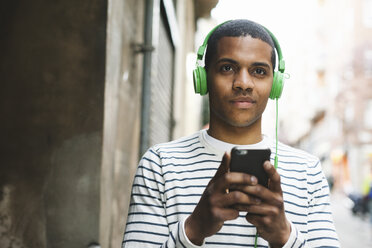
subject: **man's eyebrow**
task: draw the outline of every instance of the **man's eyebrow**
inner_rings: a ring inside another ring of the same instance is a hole
[[[262,62],[255,62],[251,65],[253,66],[257,66],[266,67],[270,69],[271,67],[268,63]]]
[[[216,64],[221,63],[227,62],[233,64],[240,64],[237,61],[229,58],[222,58],[218,60],[217,59]],[[257,66],[266,67],[270,69],[271,67],[268,63],[262,62],[255,62],[250,65],[252,66]]]
[[[226,62],[234,64],[238,64],[238,62],[232,59],[228,58],[222,58],[218,60],[217,59],[216,64]]]

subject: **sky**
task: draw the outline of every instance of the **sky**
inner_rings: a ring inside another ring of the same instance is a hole
[[[299,0],[259,0],[261,1],[253,0],[220,0],[216,7],[212,11],[211,16],[219,22],[231,19],[244,18],[257,22],[265,26],[280,37],[290,33],[293,28],[297,29],[307,25],[311,20],[313,18],[311,14],[315,4],[315,0],[297,1]]]

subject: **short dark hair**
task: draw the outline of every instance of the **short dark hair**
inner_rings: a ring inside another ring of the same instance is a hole
[[[271,62],[274,70],[276,62],[276,58],[275,47],[273,40],[270,35],[263,26],[259,24],[249,20],[243,19],[239,19],[233,20],[227,22],[216,28],[209,38],[207,45],[207,50],[205,56],[205,65],[206,71],[213,57],[216,53],[218,41],[224,37],[232,37],[251,36],[252,38],[256,38],[261,40],[269,44],[272,48]]]

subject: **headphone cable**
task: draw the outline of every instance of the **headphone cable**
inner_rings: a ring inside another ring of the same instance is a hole
[[[274,166],[276,170],[278,166],[278,98],[276,98],[276,146],[275,150],[276,149],[275,153]]]
[[[278,155],[277,157],[278,151],[278,98],[276,98],[276,137],[275,135],[276,139],[276,144],[275,153],[274,166],[276,170],[278,166]],[[258,233],[256,229],[256,231],[254,247],[257,248],[258,238]]]

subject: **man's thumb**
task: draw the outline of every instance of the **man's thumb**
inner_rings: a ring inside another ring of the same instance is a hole
[[[215,178],[217,178],[221,176],[229,171],[230,159],[230,154],[226,152],[225,152],[223,157],[222,160],[222,161],[215,175]]]

